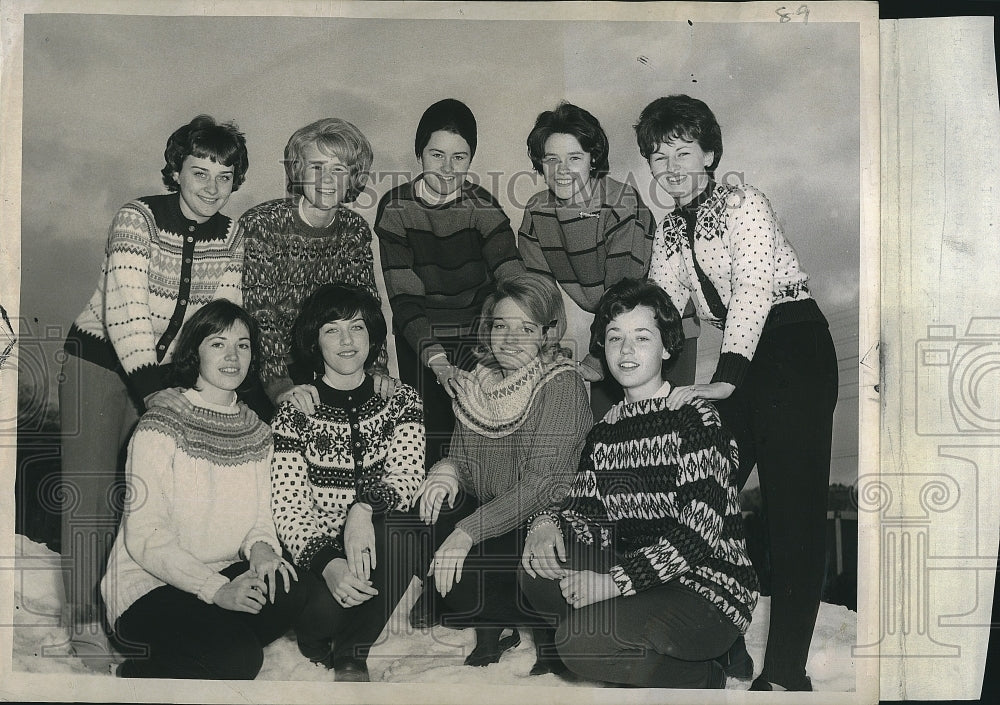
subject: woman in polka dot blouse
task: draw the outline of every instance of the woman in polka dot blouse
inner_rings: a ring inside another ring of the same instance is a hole
[[[714,175],[723,151],[720,125],[706,103],[681,94],[656,99],[644,109],[635,127],[640,152],[646,158],[657,187],[674,199],[675,209],[665,217],[654,243],[649,277],[666,291],[680,311],[693,298],[700,319],[723,329],[721,354],[711,383],[678,387],[670,396],[671,408],[679,408],[694,398],[713,400],[738,441],[740,456],[738,485],[741,489],[756,463],[763,495],[771,561],[771,603],[769,636],[762,670],[751,690],[812,690],[805,668],[821,592],[825,560],[825,516],[829,479],[833,413],[838,393],[838,363],[826,320],[809,291],[808,280],[765,195],[751,186],[716,183]],[[732,675],[752,676],[752,664],[741,640],[730,654]]]
[[[272,423],[275,448],[271,474],[273,512],[278,535],[291,554],[301,577],[311,588],[311,596],[295,628],[299,650],[310,659],[334,669],[337,681],[368,681],[367,656],[410,580],[413,558],[404,553],[406,520],[396,521],[409,506],[424,476],[425,443],[421,401],[414,388],[400,383],[388,399],[377,394],[370,369],[385,341],[387,329],[378,301],[362,287],[343,284],[322,285],[304,301],[293,331],[295,356],[316,371],[315,387],[320,401],[310,415],[298,409],[290,399],[282,403]]]

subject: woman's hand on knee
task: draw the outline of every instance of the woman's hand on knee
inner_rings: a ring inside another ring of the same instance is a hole
[[[433,557],[428,575],[434,575],[435,585],[443,598],[461,579],[465,560],[473,544],[472,538],[460,528],[456,528],[445,540],[438,549]]]
[[[259,613],[266,601],[264,580],[249,570],[218,589],[213,598],[213,603],[227,610],[245,612],[253,614]]]
[[[588,570],[582,571],[569,571],[560,581],[560,589],[564,598],[571,607],[578,609],[599,602],[617,597],[622,594],[610,574],[598,573]]]
[[[275,552],[274,548],[269,544],[263,541],[257,541],[251,548],[249,558],[250,570],[257,576],[265,579],[267,589],[265,594],[273,604],[278,594],[277,575],[281,575],[286,593],[290,591],[292,580],[298,580],[296,571],[290,563]]]
[[[351,506],[343,529],[344,545],[348,568],[355,577],[365,581],[370,581],[372,571],[377,565],[375,533],[372,517],[372,507],[366,503],[358,502]]]
[[[371,581],[359,578],[352,573],[348,566],[347,560],[343,558],[335,558],[327,564],[323,571],[323,577],[331,594],[337,603],[346,608],[354,607],[365,602],[378,594],[378,590],[372,585]]]
[[[297,385],[283,392],[276,397],[275,404],[279,406],[287,401],[291,403],[298,410],[308,415],[313,414],[320,401],[317,389],[314,385],[308,384]]]
[[[564,539],[561,530],[557,524],[548,517],[541,517],[534,522],[527,535],[521,561],[522,567],[533,578],[541,578],[553,580],[562,578],[566,574],[566,570],[561,564],[566,561],[566,552]]]
[[[414,501],[419,500],[419,513],[421,520],[428,525],[436,523],[443,503],[447,499],[449,507],[453,509],[458,492],[459,484],[457,474],[457,469],[449,460],[442,460],[435,464],[418,489],[414,496]]]

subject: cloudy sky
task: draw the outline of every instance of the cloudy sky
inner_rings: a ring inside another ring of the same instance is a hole
[[[859,31],[854,23],[711,23],[679,21],[624,22],[511,20],[453,20],[37,14],[25,16],[20,315],[53,338],[53,348],[90,297],[100,270],[109,224],[117,208],[132,198],[164,192],[159,175],[166,138],[200,112],[236,122],[247,135],[250,158],[248,178],[223,211],[235,218],[254,204],[283,195],[282,149],[293,130],[323,116],[337,116],[357,124],[374,146],[376,179],[357,207],[371,223],[379,195],[417,170],[412,138],[422,110],[442,97],[458,97],[471,107],[479,121],[479,145],[471,169],[496,192],[516,231],[526,198],[543,186],[533,177],[524,142],[537,114],[564,99],[586,108],[601,120],[611,141],[611,176],[634,181],[649,194],[649,170],[637,151],[632,126],[643,106],[658,96],[684,92],[707,101],[722,125],[725,149],[719,173],[732,172],[766,192],[812,280],[814,293],[828,316],[857,315],[859,278]],[[39,377],[51,379],[59,365],[46,364]]]

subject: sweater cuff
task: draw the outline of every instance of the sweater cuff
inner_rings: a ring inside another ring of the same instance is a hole
[[[423,365],[429,368],[430,367],[429,363],[431,358],[440,354],[444,354],[447,358],[447,352],[441,344],[435,343],[428,346],[422,351],[421,360]],[[448,363],[455,364],[450,359]]]
[[[294,386],[293,381],[288,377],[280,377],[271,380],[264,385],[264,389],[267,396],[274,405],[278,406],[277,397]]]
[[[482,541],[481,526],[482,521],[476,521],[480,519],[478,510],[454,524],[456,529],[460,529],[471,537],[474,545],[478,545]]]
[[[716,370],[712,379],[712,383],[719,382],[725,382],[730,383],[737,387],[741,387],[749,368],[750,360],[740,354],[729,352],[724,352],[720,355]]]
[[[616,565],[611,567],[610,574],[622,595],[627,596],[636,594],[636,590],[629,576],[621,565]]]
[[[244,559],[249,561],[251,549],[256,543],[261,542],[271,546],[275,553],[280,557],[282,553],[281,547],[275,538],[263,531],[255,531],[248,535],[241,548],[241,553]]]
[[[154,364],[141,367],[128,374],[129,385],[134,391],[138,398],[138,401],[143,402],[152,393],[162,390],[165,386],[162,370],[159,365]]]
[[[209,604],[214,604],[214,598],[219,589],[230,582],[227,578],[219,573],[215,573],[206,579],[199,589],[197,593],[198,598]]]
[[[346,555],[342,549],[328,544],[319,550],[313,557],[310,563],[310,571],[322,579],[324,570],[327,565],[337,558],[346,558]]]

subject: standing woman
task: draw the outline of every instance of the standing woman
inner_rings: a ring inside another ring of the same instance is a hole
[[[243,245],[232,220],[219,212],[243,182],[249,163],[244,136],[233,123],[218,124],[213,118],[202,114],[170,135],[164,153],[163,182],[170,194],[139,198],[118,209],[109,231],[104,264],[93,296],[68,332],[60,395],[63,483],[67,489],[62,521],[66,615],[72,645],[79,656],[99,661],[110,654],[101,621],[98,585],[119,520],[111,491],[119,477],[119,456],[140,413],[165,385],[164,372],[173,357],[177,334],[185,320],[211,300],[223,297],[241,303]],[[187,408],[187,401],[172,395],[178,409]]]
[[[262,326],[262,384],[268,400],[275,407],[288,400],[307,413],[312,413],[319,401],[311,369],[297,370],[291,357],[290,331],[304,299],[324,283],[339,282],[362,286],[377,299],[370,228],[362,216],[348,207],[365,188],[374,157],[366,136],[351,123],[337,118],[323,118],[294,131],[283,152],[288,197],[262,203],[245,212],[237,224],[246,241],[243,286],[246,307]],[[380,392],[388,380],[387,357],[383,346],[371,365]]]
[[[609,177],[609,141],[597,118],[578,106],[563,101],[553,110],[540,113],[527,139],[527,150],[535,171],[543,175],[548,189],[532,196],[527,203],[519,233],[518,247],[527,269],[553,278],[564,292],[569,324],[566,346],[570,346],[585,378],[591,381],[591,405],[597,419],[621,397],[621,387],[610,377],[606,381],[598,359],[587,356],[590,326],[597,303],[607,288],[626,277],[644,278],[648,269],[656,222],[634,188]]]
[[[136,652],[117,669],[121,677],[217,679],[254,679],[263,664],[263,647],[284,634],[303,607],[305,596],[292,566],[282,558],[271,512],[270,465],[273,447],[269,428],[244,404],[237,402],[236,391],[255,367],[259,336],[255,322],[240,306],[226,300],[216,300],[203,307],[184,325],[177,343],[173,376],[191,407],[180,413],[167,406],[156,406],[142,416],[129,447],[127,475],[130,489],[124,518],[101,586],[110,621],[121,643]]]
[[[380,256],[391,310],[401,380],[417,389],[423,400],[427,435],[427,468],[439,460],[455,426],[450,402],[454,396],[453,379],[462,379],[475,364],[475,340],[474,321],[497,280],[523,271],[509,220],[492,194],[465,179],[477,147],[477,124],[471,109],[456,99],[444,99],[430,106],[420,118],[413,147],[422,172],[416,179],[389,190],[380,201],[374,229],[380,240]]]
[[[669,399],[673,409],[697,397],[715,401],[740,450],[738,485],[741,489],[756,462],[760,479],[770,551],[772,596],[767,647],[762,671],[752,685],[751,690],[812,690],[805,668],[821,594],[825,560],[825,521],[829,479],[833,415],[838,393],[837,358],[826,320],[809,291],[806,276],[765,195],[750,185],[731,186],[715,182],[714,174],[722,155],[721,129],[713,113],[704,102],[681,94],[653,100],[643,111],[635,128],[640,151],[647,160],[657,186],[675,199],[676,209],[666,216],[654,247],[650,278],[664,288],[679,309],[693,296],[700,318],[723,329],[721,354],[711,383],[676,388]]]
[[[273,510],[278,533],[310,589],[310,598],[295,628],[300,653],[335,670],[336,681],[368,681],[367,657],[411,579],[413,559],[407,547],[405,526],[398,526],[390,514],[405,512],[424,476],[424,436],[420,398],[409,385],[398,385],[388,399],[375,392],[373,376],[367,372],[386,339],[386,323],[377,299],[360,287],[338,284],[323,285],[304,301],[294,329],[294,341],[300,358],[311,362],[319,401],[312,414],[303,413],[290,399],[281,405],[273,422],[275,450],[272,472]]]

